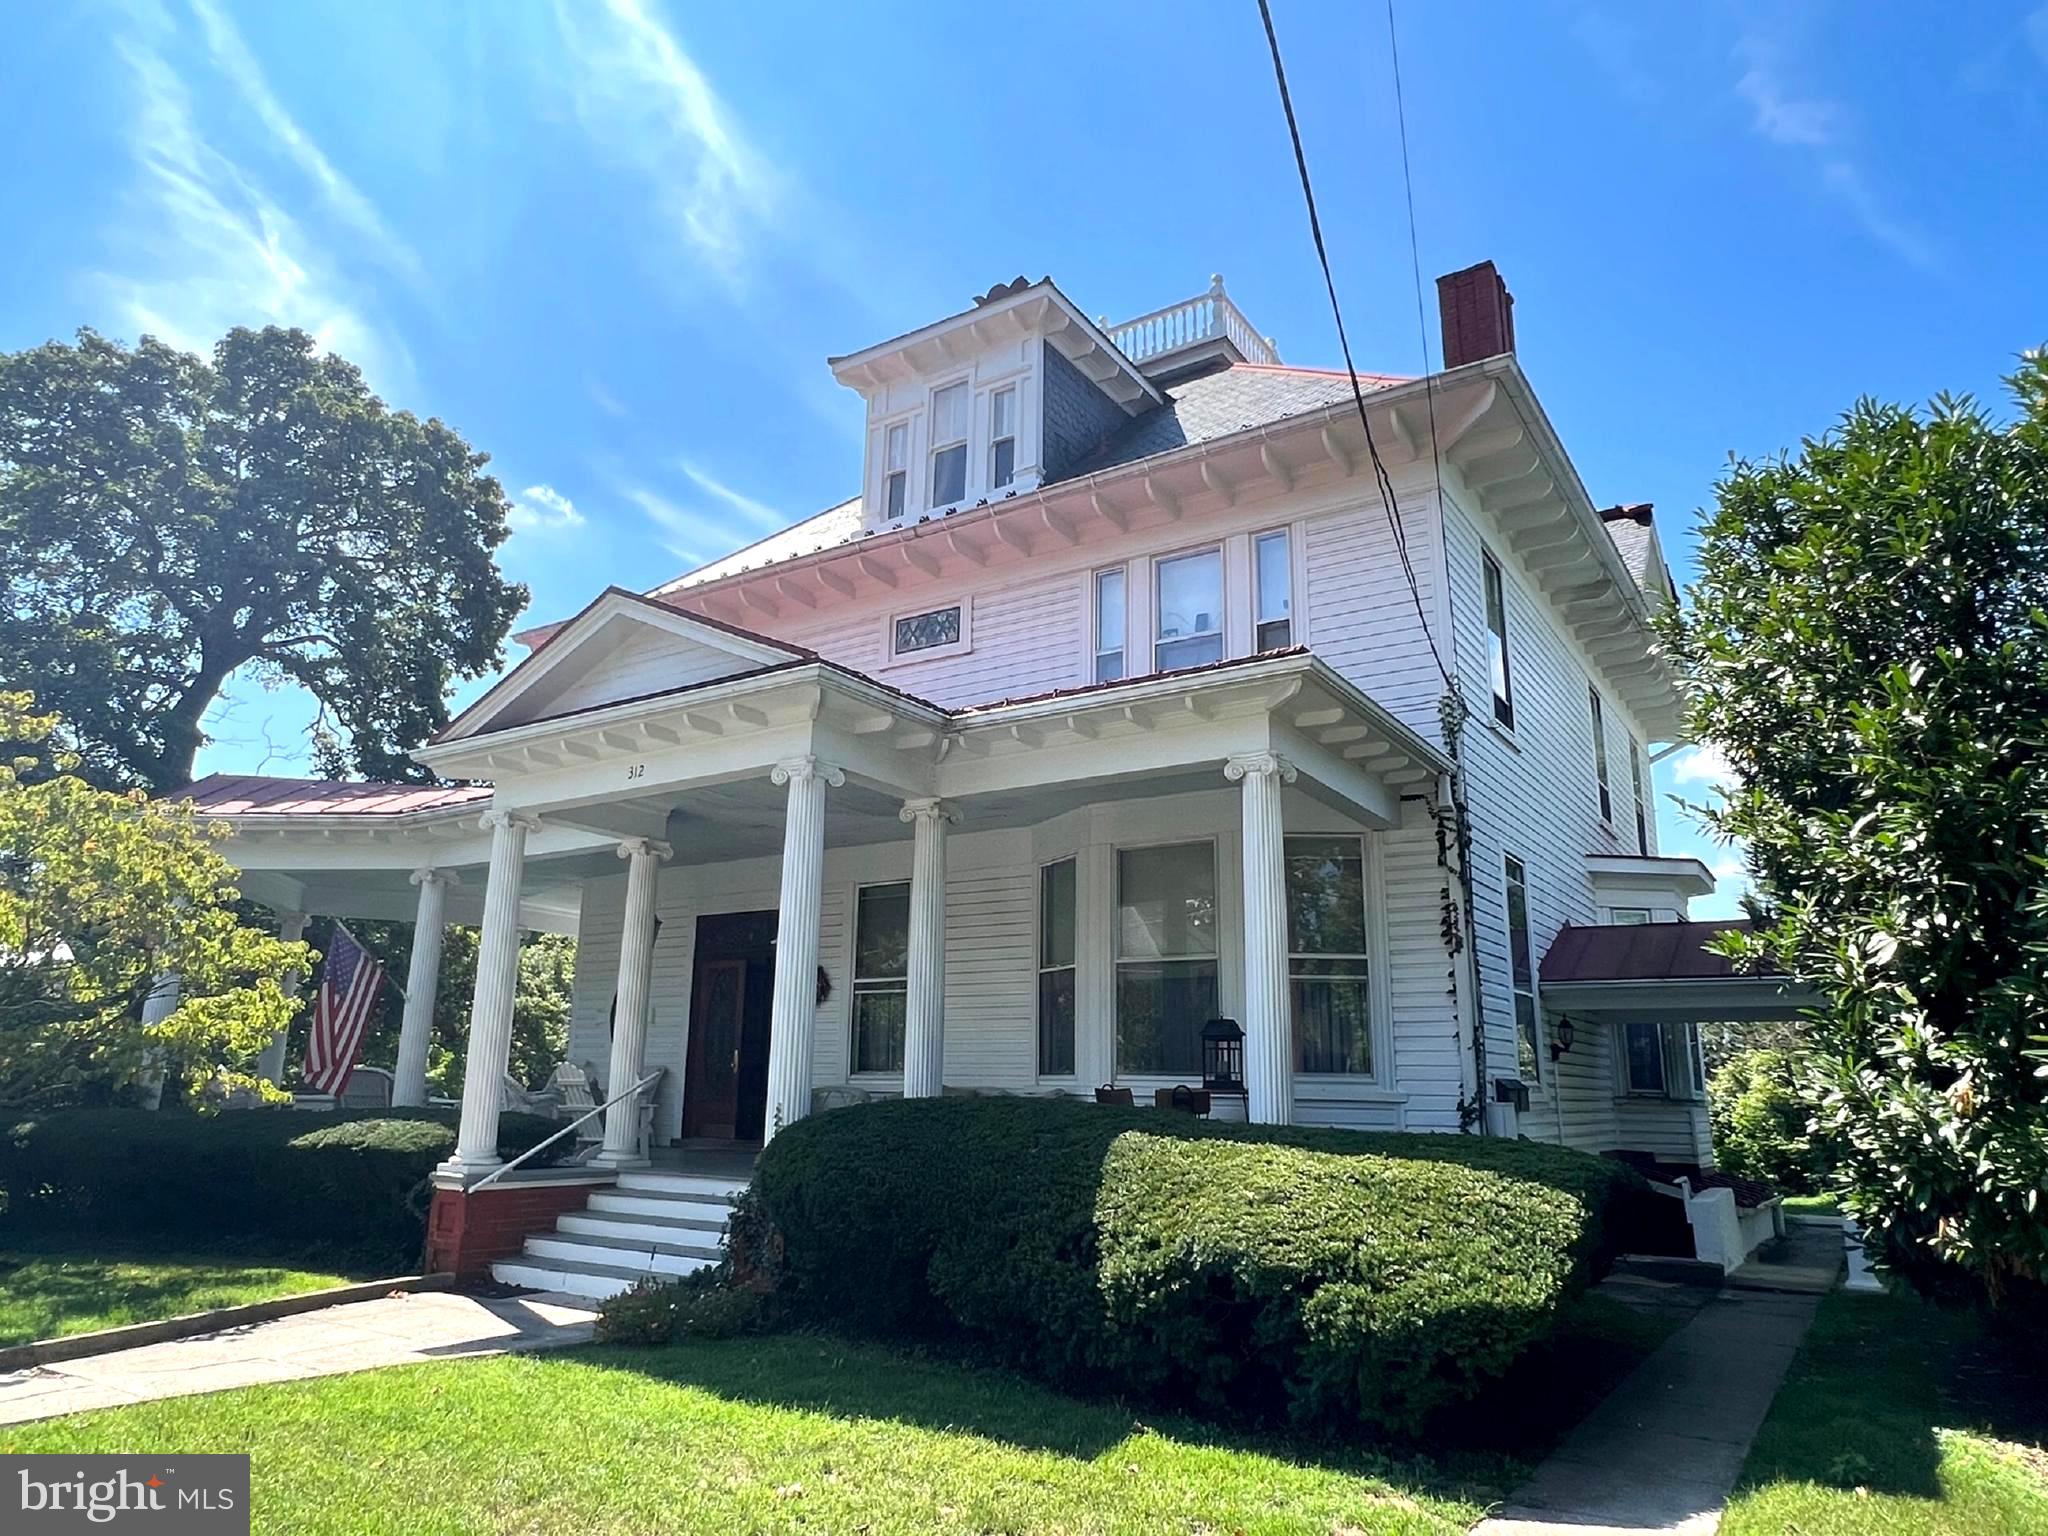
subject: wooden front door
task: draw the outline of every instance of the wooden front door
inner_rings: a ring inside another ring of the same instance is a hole
[[[743,957],[705,958],[698,961],[694,974],[684,1101],[683,1134],[687,1137],[734,1138],[738,1129],[742,1047],[747,1010],[749,961]]]

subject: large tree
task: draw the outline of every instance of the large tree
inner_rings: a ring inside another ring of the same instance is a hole
[[[210,362],[147,337],[130,349],[83,329],[76,340],[0,356],[0,685],[30,689],[61,714],[95,783],[166,791],[190,782],[207,710],[237,671],[305,687],[320,703],[314,755],[321,772],[420,778],[406,753],[445,723],[452,683],[490,671],[526,590],[502,579],[493,554],[507,536],[507,500],[479,454],[443,423],[388,410],[351,363],[320,350],[302,330],[234,330],[216,345]]]
[[[246,1075],[257,1053],[294,1013],[284,981],[310,963],[309,947],[281,940],[239,920],[233,867],[211,846],[219,834],[179,806],[95,788],[74,774],[63,754],[23,754],[51,771],[33,783],[22,780],[14,762],[0,762],[0,1110],[116,1100],[143,1075],[182,1077],[188,1084]],[[0,693],[0,739],[41,745],[50,739],[56,718],[35,713],[28,695]],[[145,1003],[166,972],[181,979],[181,1002],[166,1018],[144,1024]]]
[[[2006,1301],[2048,1298],[2048,838],[2048,357],[2035,353],[2011,381],[2016,416],[2000,421],[1969,400],[1938,399],[1925,414],[1865,400],[1795,456],[1730,467],[1700,541],[1700,578],[1668,638],[1690,690],[1692,733],[1724,750],[1737,781],[1711,821],[1747,847],[1763,922],[1750,950],[1772,956],[1819,991],[1803,1092],[1844,1194],[1890,1266],[1928,1288],[1960,1287]]]

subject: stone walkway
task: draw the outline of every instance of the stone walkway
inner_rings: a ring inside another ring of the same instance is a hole
[[[259,1324],[0,1375],[0,1425],[136,1402],[439,1359],[561,1347],[589,1341],[594,1317],[583,1298],[540,1293],[507,1298],[482,1298],[450,1292],[415,1292],[337,1306]]]
[[[1711,1536],[1748,1451],[1817,1308],[1820,1295],[1750,1287],[1770,1283],[1769,1264],[1713,1295],[1576,1428],[1515,1493],[1501,1514],[1476,1526],[1473,1536],[1603,1536],[1607,1533],[1657,1531]],[[1809,1280],[1804,1272],[1828,1261],[1818,1249],[1794,1238],[1777,1257],[1796,1284]],[[1839,1264],[1839,1234],[1831,1240]]]

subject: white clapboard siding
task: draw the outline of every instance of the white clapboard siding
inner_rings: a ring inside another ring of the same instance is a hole
[[[1458,1104],[1469,1069],[1450,988],[1450,959],[1443,942],[1442,923],[1445,872],[1438,862],[1434,826],[1425,801],[1411,800],[1403,803],[1403,825],[1380,836],[1389,966],[1389,991],[1394,1022],[1396,1086],[1407,1095],[1403,1127],[1416,1130],[1458,1130]]]
[[[617,628],[625,637],[576,675],[558,682],[545,676],[495,723],[508,725],[536,718],[559,715],[757,670],[761,664],[695,639],[643,624],[624,626],[616,622],[597,638],[602,642]]]
[[[1428,739],[1439,739],[1438,702],[1444,689],[1398,555],[1383,503],[1375,496],[1312,518],[1306,522],[1307,638],[1313,652]],[[1422,605],[1433,614],[1440,563],[1433,502],[1403,497],[1399,505]]]
[[[1713,1160],[1708,1116],[1703,1105],[1647,1100],[1623,1100],[1615,1106],[1621,1146],[1649,1152],[1667,1161],[1711,1166]]]

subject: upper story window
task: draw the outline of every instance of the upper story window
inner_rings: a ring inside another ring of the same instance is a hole
[[[1284,529],[1259,535],[1254,543],[1255,565],[1255,649],[1261,652],[1288,647],[1293,644],[1291,620],[1292,570],[1289,532]]]
[[[1017,430],[1017,390],[1014,385],[995,390],[990,397],[990,428],[991,434],[989,486],[993,489],[1009,486],[1015,477]]]
[[[1488,553],[1483,559],[1484,602],[1489,641],[1489,658],[1493,719],[1509,731],[1515,728],[1503,578],[1499,563]]]
[[[1531,1083],[1540,1081],[1540,1015],[1535,988],[1535,977],[1525,865],[1510,854],[1504,858],[1506,906],[1518,1064],[1523,1078]]]
[[[1125,675],[1126,598],[1126,573],[1122,566],[1096,571],[1094,581],[1094,681],[1098,683],[1117,681]]]
[[[1651,909],[1618,907],[1609,909],[1609,921],[1611,925],[1646,925],[1652,921]]]
[[[1594,762],[1599,810],[1602,821],[1612,827],[1613,816],[1606,733],[1602,700],[1596,688],[1589,685],[1590,716],[1594,750]]]
[[[910,427],[906,421],[889,426],[885,433],[883,502],[885,516],[890,519],[900,518],[907,509],[907,483]]]
[[[1221,550],[1212,548],[1155,562],[1155,631],[1154,670],[1165,671],[1208,664],[1222,659],[1224,640],[1222,626],[1223,566]]]
[[[965,601],[926,610],[894,613],[888,619],[887,650],[890,660],[924,660],[967,652],[971,647],[971,609]]]
[[[933,391],[931,413],[931,491],[929,505],[934,508],[944,507],[964,499],[966,489],[970,387],[964,380]]]
[[[1636,837],[1640,856],[1647,857],[1649,840],[1648,797],[1640,746],[1632,736],[1629,743],[1630,770],[1635,808]]]

